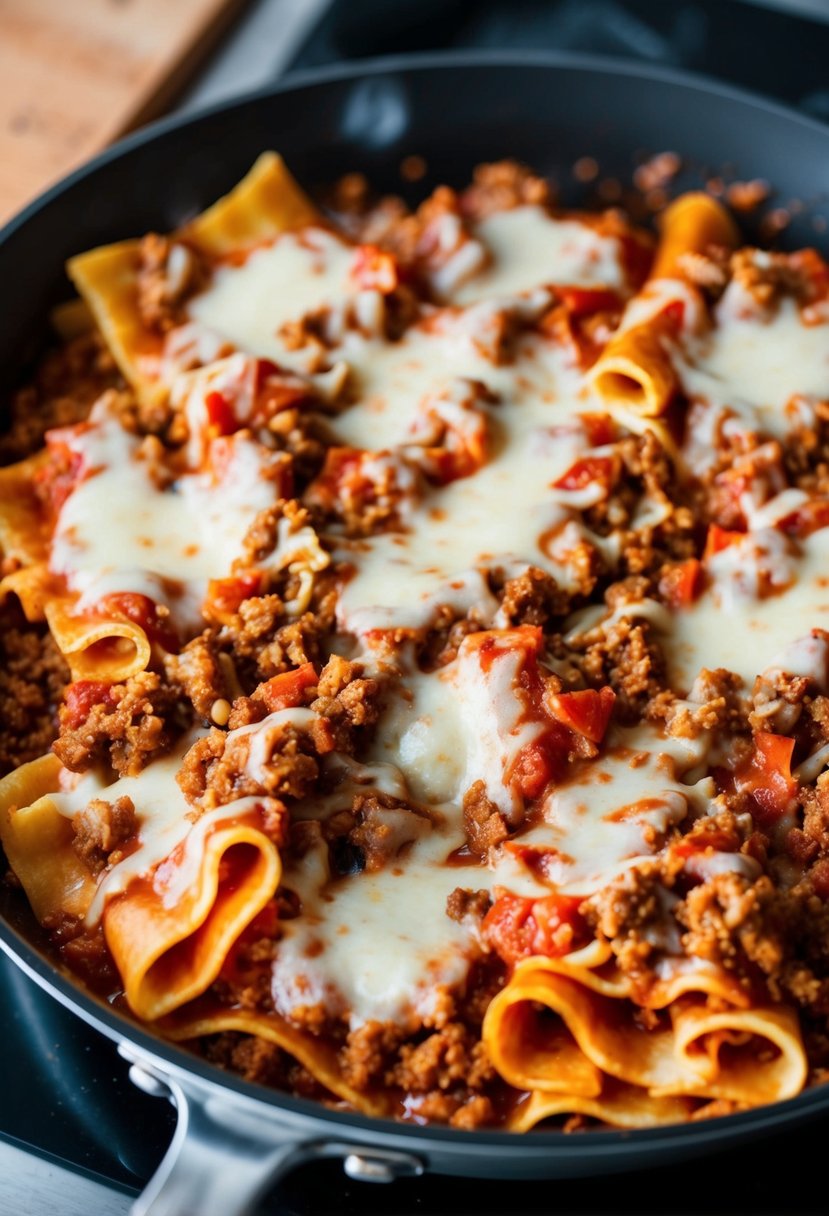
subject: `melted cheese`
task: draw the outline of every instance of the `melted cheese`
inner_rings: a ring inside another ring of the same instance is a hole
[[[254,252],[240,265],[225,265],[216,270],[208,289],[189,302],[189,314],[200,326],[224,338],[240,349],[277,359],[284,356],[285,348],[276,335],[285,322],[296,321],[332,302],[346,290],[354,249],[340,238],[322,229],[309,229],[299,234],[284,234],[269,246]]]
[[[526,291],[541,284],[623,286],[619,241],[612,237],[601,236],[593,229],[577,220],[553,219],[541,207],[524,206],[507,211],[495,212],[473,227],[473,235],[488,251],[491,259],[480,272],[467,278],[450,296],[455,303],[467,304],[484,299]]]
[[[773,313],[738,310],[728,291],[717,311],[717,324],[706,337],[691,345],[686,360],[678,360],[678,369],[684,389],[689,395],[729,409],[739,417],[748,428],[781,437],[790,429],[791,417],[784,407],[794,395],[816,396],[819,400],[829,398],[829,322],[804,325],[796,302],[787,296],[783,298]]]
[[[707,778],[692,785],[682,782],[682,776],[697,765],[700,757],[692,742],[660,738],[654,730],[645,726],[630,730],[614,730],[604,755],[568,782],[552,791],[542,809],[543,822],[514,838],[514,845],[541,851],[545,877],[568,893],[589,896],[623,871],[657,852],[670,828],[682,822],[691,805],[704,811],[715,794],[713,782]]]
[[[432,828],[409,836],[412,842],[378,872],[331,879],[322,845],[287,870],[284,883],[301,897],[302,916],[286,922],[273,971],[273,995],[278,1008],[288,1016],[299,1007],[320,1003],[332,1014],[346,1016],[353,1027],[372,1019],[428,1023],[436,1007],[438,988],[461,985],[480,947],[473,927],[445,916],[446,897],[457,887],[492,891],[499,887],[527,897],[542,896],[554,887],[585,895],[657,850],[666,831],[685,817],[691,805],[704,811],[714,793],[710,780],[688,785],[683,781],[703,760],[708,740],[664,740],[653,727],[615,733],[610,753],[550,794],[536,823],[478,865],[446,864],[466,840],[460,806],[464,791],[483,774],[505,795],[504,770],[533,734],[518,721],[514,653],[494,662],[496,679],[481,681],[462,660],[431,674],[406,672],[404,684],[391,695],[371,749],[372,762],[361,766],[329,757],[329,770],[346,774],[335,795],[295,809],[296,818],[318,818],[350,806],[353,793],[379,787],[401,798],[407,789],[433,812]],[[526,848],[548,857],[546,875],[527,865]]]
[[[341,626],[355,632],[392,625],[417,626],[427,622],[435,604],[458,602],[458,591],[465,609],[479,603],[484,619],[489,619],[486,591],[474,586],[474,570],[499,564],[517,572],[532,564],[548,570],[567,586],[574,582],[569,558],[584,536],[571,505],[563,505],[551,487],[590,446],[575,414],[590,410],[591,403],[567,351],[541,340],[526,339],[514,364],[498,366],[484,360],[470,361],[467,340],[457,337],[456,366],[481,379],[497,395],[497,403],[482,405],[491,433],[491,456],[481,470],[440,487],[427,487],[413,530],[378,534],[355,543],[341,542],[337,555],[357,568],[342,593],[338,610]],[[425,393],[445,386],[439,343],[433,363],[432,342],[412,337],[374,370],[374,392],[339,416],[334,426],[346,442],[359,445],[370,443],[372,434],[400,441]]]
[[[60,512],[52,544],[51,569],[66,576],[69,587],[81,593],[81,606],[93,607],[102,596],[116,591],[142,593],[171,608],[175,622],[186,630],[199,628],[198,606],[209,579],[228,575],[234,560],[242,555],[244,538],[257,513],[276,499],[275,485],[262,474],[282,459],[240,433],[222,441],[223,467],[219,478],[208,472],[185,473],[172,483],[165,470],[155,468],[151,459],[142,457],[140,440],[126,432],[116,418],[97,409],[90,426],[69,440],[71,448],[82,457],[85,475],[67,499]]]
[[[666,651],[672,680],[680,688],[688,688],[702,666],[712,669],[723,667],[739,674],[750,689],[756,676],[774,664],[776,657],[814,627],[826,627],[829,622],[829,529],[821,529],[801,542],[802,555],[794,558],[786,556],[783,563],[783,578],[787,573],[793,580],[779,593],[758,598],[752,592],[752,568],[739,560],[741,546],[731,546],[716,557],[732,554],[729,564],[721,563],[720,575],[692,606],[673,613]]]
[[[109,784],[94,770],[83,775],[72,788],[52,796],[58,810],[69,818],[86,807],[93,799],[102,799],[111,803],[122,797],[131,798],[139,825],[138,835],[139,847],[110,869],[103,872],[95,897],[87,915],[87,923],[93,925],[100,919],[107,898],[124,891],[134,877],[145,875],[170,854],[192,829],[192,810],[175,779],[184,753],[193,741],[192,736],[167,757],[155,761],[134,777],[123,777]]]

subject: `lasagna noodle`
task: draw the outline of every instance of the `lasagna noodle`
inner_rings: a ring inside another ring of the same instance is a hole
[[[5,558],[12,558],[26,566],[44,561],[47,551],[48,537],[39,502],[34,489],[34,485],[41,470],[50,464],[49,451],[45,449],[26,459],[0,469],[0,550]]]
[[[658,315],[647,321],[626,327],[624,321],[595,364],[592,379],[595,389],[610,407],[621,407],[649,418],[657,418],[667,410],[680,385],[666,342],[669,332],[665,317]],[[712,246],[733,247],[737,241],[736,227],[725,209],[711,197],[701,192],[682,195],[661,216],[659,243],[649,279],[650,284],[662,280],[684,279],[683,261],[687,255],[704,252]]]
[[[562,1115],[583,1115],[617,1127],[633,1129],[668,1125],[687,1121],[695,1107],[693,1101],[683,1096],[655,1096],[638,1087],[624,1084],[607,1078],[599,1096],[554,1093],[537,1090],[531,1093],[528,1099],[517,1106],[507,1120],[507,1130],[514,1132],[526,1132],[547,1119]]]
[[[610,408],[620,406],[627,411],[638,413],[647,418],[657,418],[667,410],[680,384],[664,341],[664,327],[657,319],[621,331],[611,341],[595,365],[592,378],[595,389]]]
[[[608,996],[609,984],[592,982],[589,972],[562,967],[562,960],[535,958],[520,963],[505,988],[493,1000],[484,1019],[483,1036],[497,1072],[517,1088],[593,1098],[601,1092],[601,1081],[595,1094],[574,1088],[570,1082],[571,1058],[575,1047],[599,1073],[658,1095],[721,1098],[752,1105],[795,1096],[806,1080],[806,1060],[795,1013],[783,1007],[730,1008],[715,1012],[690,995],[679,1001],[680,991],[717,992],[716,977],[709,973],[695,985],[688,981],[663,994],[670,1007],[671,1025],[648,1031],[637,1025],[633,1015],[636,1007],[618,991]],[[727,978],[720,987],[727,1000],[732,987]],[[568,1073],[562,1074],[557,1061],[568,1059]]]
[[[217,977],[230,949],[248,925],[274,895],[282,872],[277,848],[250,816],[229,816],[211,823],[204,837],[195,843],[196,858],[194,866],[192,832],[150,876],[134,879],[123,894],[113,896],[106,905],[103,918],[106,939],[121,976],[130,1008],[140,1019],[153,1022],[202,994]]]
[[[197,1001],[160,1022],[157,1028],[173,1041],[187,1041],[225,1032],[235,1032],[256,1036],[276,1045],[293,1057],[330,1093],[365,1114],[376,1116],[389,1115],[391,1103],[388,1094],[354,1089],[344,1078],[334,1047],[313,1035],[296,1027],[276,1013],[263,1013],[252,1010],[216,1006],[208,1008]]]
[[[23,887],[37,919],[42,922],[61,914],[80,917],[84,915],[94,895],[95,885],[91,875],[72,847],[74,836],[71,820],[60,813],[50,795],[59,788],[60,763],[55,756],[47,755],[18,768],[0,781],[0,840],[10,866]]]
[[[683,262],[687,254],[704,253],[712,247],[734,248],[738,242],[738,233],[733,220],[724,207],[705,192],[691,192],[679,197],[661,214],[659,222],[660,236],[650,275],[651,280],[685,278]]]
[[[138,305],[138,274],[140,262],[140,240],[134,239],[100,247],[74,257],[66,264],[69,275],[87,305],[124,377],[143,398],[152,400],[165,395],[167,386],[159,384],[155,370],[161,350],[161,337],[145,328]],[[294,180],[279,156],[271,152],[260,156],[246,177],[229,193],[179,231],[178,236],[207,255],[217,257],[257,245],[299,227],[322,222],[318,212]]]
[[[151,659],[152,647],[147,635],[141,626],[125,617],[113,617],[90,616],[72,611],[73,601],[63,596],[46,600],[43,610],[54,640],[69,665],[73,680],[97,680],[109,682],[121,682],[146,669]]]

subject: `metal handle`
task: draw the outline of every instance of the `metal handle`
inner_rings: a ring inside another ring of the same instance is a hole
[[[175,1105],[178,1118],[172,1141],[153,1178],[131,1209],[131,1216],[250,1216],[258,1200],[285,1174],[307,1160],[334,1157],[342,1160],[346,1174],[355,1180],[384,1183],[405,1176],[417,1176],[424,1172],[424,1161],[408,1153],[312,1138],[303,1139],[301,1134],[234,1105],[227,1097],[192,1092],[124,1044],[118,1050],[131,1063],[130,1077],[135,1085],[153,1096],[166,1097]]]
[[[160,1093],[162,1084],[176,1107],[178,1118],[173,1138],[165,1156],[148,1186],[133,1206],[131,1216],[249,1216],[258,1200],[277,1179],[308,1155],[303,1144],[292,1140],[274,1141],[273,1128],[267,1137],[259,1137],[246,1119],[241,1130],[235,1129],[228,1118],[229,1111],[211,1112],[209,1103],[195,1100],[170,1078],[160,1079],[140,1065],[133,1065],[130,1077],[142,1087]],[[220,1120],[215,1117],[218,1112],[226,1116]]]

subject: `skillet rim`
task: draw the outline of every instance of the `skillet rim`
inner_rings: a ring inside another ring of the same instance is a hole
[[[50,996],[117,1044],[126,1043],[159,1060],[184,1084],[194,1076],[200,1085],[230,1092],[237,1099],[305,1120],[411,1142],[413,1147],[433,1145],[439,1149],[492,1147],[507,1151],[508,1160],[548,1158],[552,1167],[564,1155],[581,1160],[581,1167],[605,1157],[615,1161],[625,1150],[642,1150],[644,1166],[648,1149],[686,1148],[689,1153],[747,1138],[751,1130],[770,1133],[793,1127],[829,1107],[829,1087],[817,1085],[791,1099],[704,1121],[679,1123],[657,1128],[596,1130],[575,1139],[556,1130],[533,1131],[527,1135],[502,1131],[468,1131],[437,1124],[418,1126],[360,1114],[327,1109],[321,1102],[301,1098],[245,1080],[156,1035],[90,993],[68,970],[52,962],[0,913],[0,949]],[[98,170],[171,133],[222,116],[277,95],[384,74],[449,71],[470,67],[564,69],[660,83],[719,98],[725,105],[740,104],[808,130],[829,141],[829,125],[753,91],[727,84],[701,73],[628,61],[617,57],[550,51],[464,51],[374,57],[287,74],[278,81],[185,113],[169,115],[131,133],[68,174],[27,204],[0,229],[0,254],[34,216]]]

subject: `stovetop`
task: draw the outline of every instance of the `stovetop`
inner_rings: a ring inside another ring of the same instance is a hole
[[[829,0],[518,0],[257,0],[186,102],[191,106],[265,82],[278,72],[381,54],[446,48],[553,49],[609,54],[696,70],[773,95],[829,122]],[[134,1089],[115,1047],[47,996],[0,954],[0,1079],[0,1216],[121,1216],[155,1169],[173,1133],[173,1108]],[[408,1214],[474,1216],[511,1212],[633,1216],[691,1216],[696,1213],[809,1216],[823,1210],[825,1144],[829,1135],[829,1117],[803,1128],[679,1167],[546,1183],[486,1182],[430,1177],[374,1187],[349,1181],[334,1161],[297,1169],[264,1204],[261,1212],[297,1216]]]

